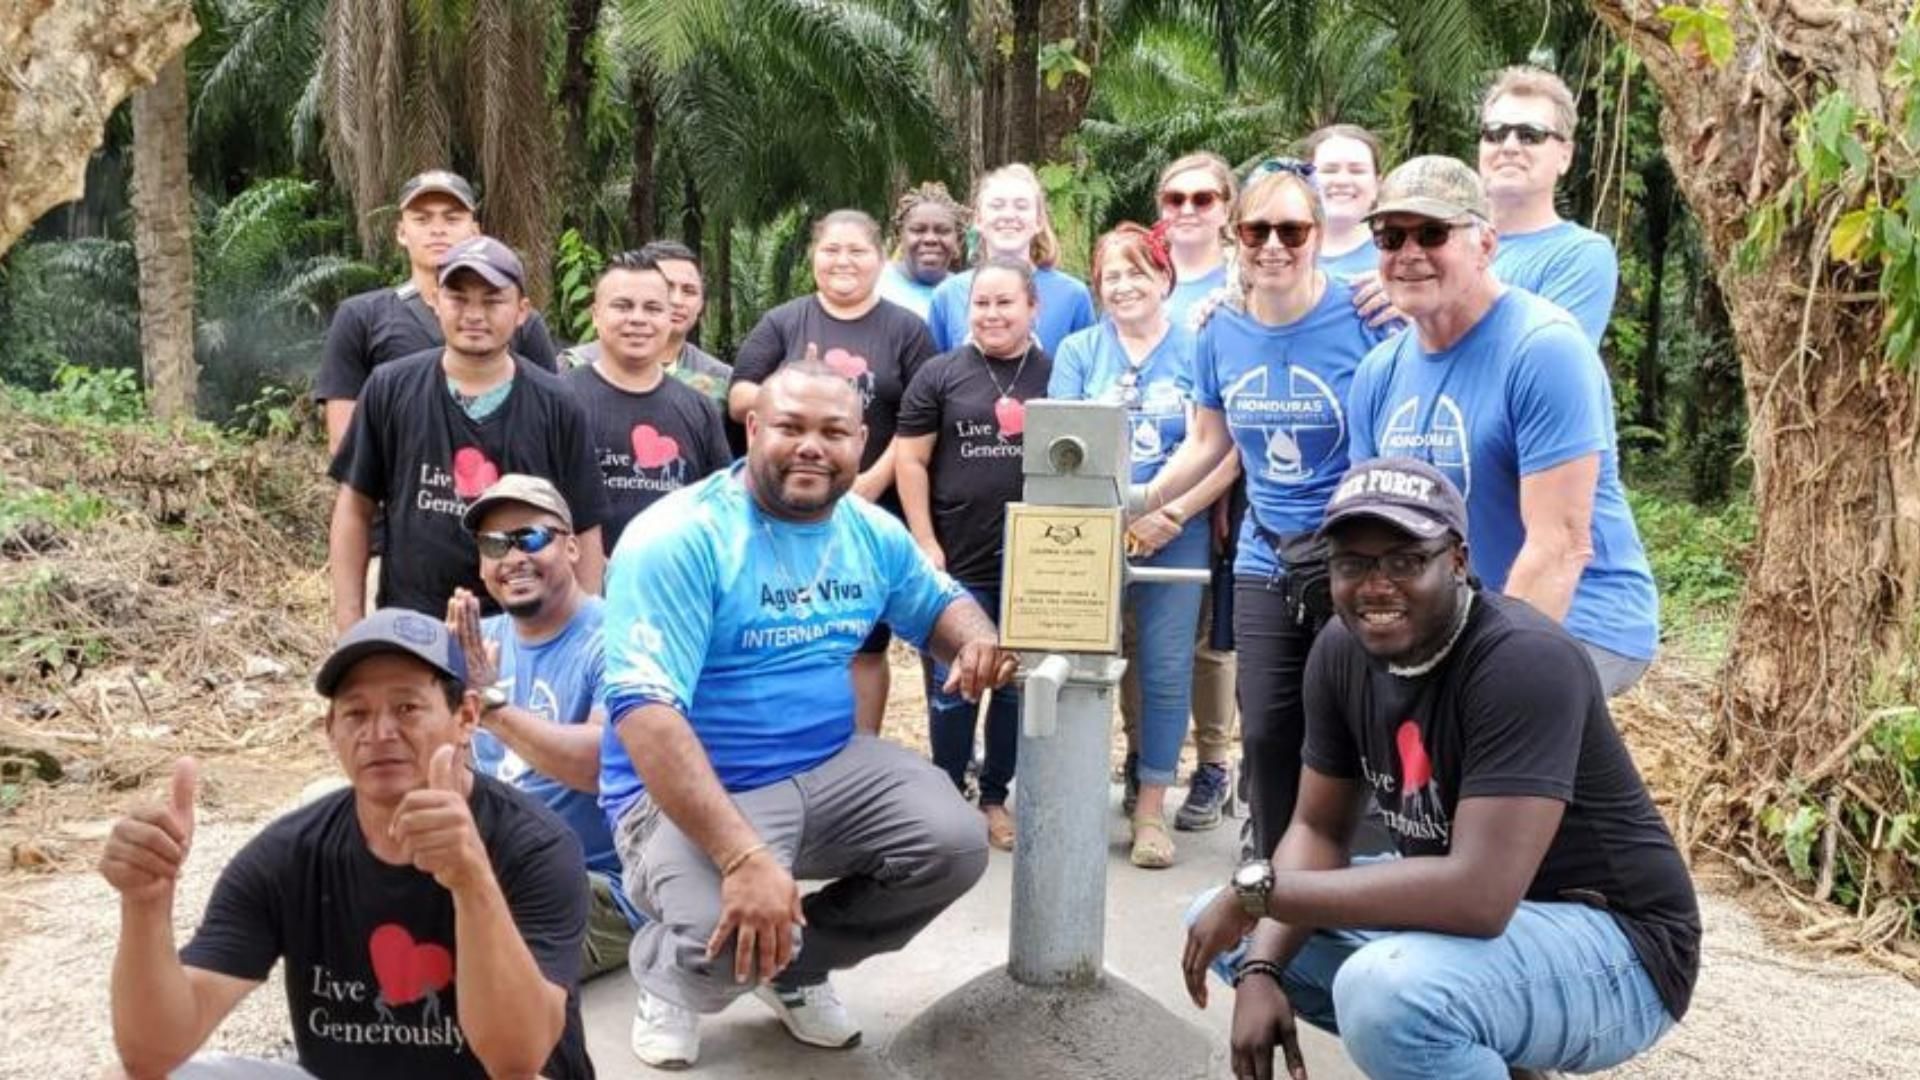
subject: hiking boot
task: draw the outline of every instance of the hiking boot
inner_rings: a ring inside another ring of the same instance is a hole
[[[843,1049],[857,1046],[863,1033],[849,1015],[829,983],[823,982],[801,987],[780,987],[770,983],[762,983],[755,988],[754,995],[767,1004],[781,1021],[791,1036],[802,1043],[830,1049]]]
[[[1190,779],[1187,796],[1175,816],[1175,828],[1184,831],[1201,831],[1211,829],[1219,825],[1223,815],[1222,811],[1230,796],[1230,783],[1227,771],[1223,766],[1213,763],[1202,763],[1197,766]]]
[[[642,989],[639,993],[635,1016],[630,1031],[630,1049],[644,1063],[658,1069],[669,1070],[688,1069],[697,1061],[699,1049],[698,1014],[655,996]]]
[[[1132,819],[1138,799],[1140,784],[1138,773],[1138,753],[1129,751],[1125,757],[1122,769],[1123,795],[1121,806],[1123,816]]]

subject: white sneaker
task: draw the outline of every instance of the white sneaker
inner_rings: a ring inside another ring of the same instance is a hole
[[[832,1049],[850,1048],[859,1044],[862,1033],[847,1012],[830,983],[823,981],[817,984],[795,988],[779,988],[770,983],[760,983],[753,993],[771,1008],[794,1038],[809,1045]]]
[[[673,1070],[690,1068],[697,1060],[699,1051],[698,1014],[643,991],[639,991],[635,1015],[630,1032],[630,1046],[634,1054],[644,1063],[655,1068]]]

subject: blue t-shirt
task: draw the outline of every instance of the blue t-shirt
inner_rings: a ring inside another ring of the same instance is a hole
[[[1102,319],[1098,324],[1068,336],[1055,356],[1046,395],[1054,399],[1099,401],[1129,405],[1133,483],[1147,483],[1158,473],[1186,437],[1187,409],[1192,397],[1192,367],[1196,339],[1192,333],[1174,324],[1135,370],[1111,319]],[[1134,370],[1132,401],[1122,385],[1123,376]]]
[[[1040,268],[1033,275],[1039,303],[1033,331],[1043,350],[1052,356],[1067,335],[1094,324],[1095,316],[1091,295],[1086,285],[1072,276],[1050,268]],[[948,352],[964,343],[969,336],[969,300],[974,271],[970,270],[949,277],[934,289],[928,321],[931,335],[938,352]]]
[[[1613,246],[1605,236],[1569,221],[1562,221],[1543,229],[1521,234],[1501,234],[1493,264],[1495,275],[1505,284],[1525,289],[1560,306],[1572,315],[1590,342],[1598,348],[1610,319],[1618,285],[1618,265]]]
[[[1222,413],[1240,455],[1250,508],[1243,522],[1234,569],[1237,575],[1271,576],[1277,568],[1271,543],[1259,535],[1260,527],[1277,536],[1317,529],[1327,501],[1349,464],[1348,388],[1357,365],[1382,336],[1359,319],[1352,302],[1353,289],[1341,279],[1330,274],[1321,301],[1301,318],[1286,326],[1270,326],[1225,305],[1215,312],[1199,336],[1194,369],[1195,401]]]
[[[842,498],[827,521],[800,525],[762,514],[744,485],[741,465],[668,496],[628,526],[611,557],[606,578],[607,729],[602,748],[600,806],[616,823],[644,788],[616,730],[632,709],[649,704],[667,705],[686,717],[724,787],[732,793],[756,789],[811,769],[844,748],[853,735],[855,710],[849,663],[877,622],[884,621],[910,643],[923,648],[941,612],[963,592],[950,578],[932,568],[899,520],[861,499]]]
[[[1379,249],[1369,240],[1340,255],[1322,254],[1317,261],[1318,267],[1331,275],[1335,275],[1349,281],[1359,276],[1377,272],[1379,263]]]
[[[928,320],[933,297],[938,283],[924,284],[903,271],[898,262],[889,261],[883,270],[876,289],[882,298],[907,309],[924,321]]]
[[[1166,302],[1168,316],[1175,325],[1191,329],[1191,314],[1195,305],[1226,285],[1227,277],[1226,266],[1223,264],[1198,277],[1176,283]]]
[[[509,703],[549,723],[578,725],[587,722],[600,701],[605,666],[601,632],[604,614],[601,598],[587,595],[568,624],[549,639],[536,643],[525,642],[515,633],[509,616],[498,615],[482,620],[482,635],[499,647],[498,675],[506,687]],[[483,728],[474,733],[472,747],[475,770],[512,785],[542,802],[566,822],[580,841],[588,869],[608,875],[613,879],[624,910],[627,906],[618,886],[621,868],[609,828],[593,793],[578,791],[534,769],[496,736]],[[628,911],[629,920],[637,924],[635,913]]]
[[[1491,308],[1450,350],[1428,354],[1413,331],[1399,335],[1375,349],[1362,364],[1351,389],[1354,459],[1400,454],[1426,460],[1443,470],[1467,498],[1472,568],[1489,588],[1501,590],[1526,536],[1520,510],[1520,479],[1596,452],[1601,462],[1591,524],[1593,554],[1576,588],[1564,627],[1577,638],[1635,659],[1652,659],[1656,650],[1658,605],[1652,575],[1619,478],[1611,385],[1595,349],[1564,310],[1528,292],[1507,288]]]

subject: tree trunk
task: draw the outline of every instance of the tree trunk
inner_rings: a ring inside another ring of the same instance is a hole
[[[1641,170],[1644,194],[1642,201],[1648,257],[1648,287],[1643,302],[1644,339],[1638,360],[1636,380],[1639,424],[1663,432],[1666,409],[1663,319],[1667,255],[1671,237],[1675,195],[1671,170],[1663,159],[1655,158]]]
[[[564,59],[558,91],[558,102],[562,116],[564,150],[570,175],[569,190],[577,200],[591,198],[593,182],[586,138],[592,89],[595,82],[595,70],[591,45],[604,0],[568,0]]]
[[[1060,78],[1057,88],[1048,88],[1042,83],[1039,125],[1042,159],[1049,161],[1065,160],[1063,143],[1077,132],[1086,114],[1093,90],[1092,77],[1068,72]],[[1041,39],[1044,46],[1071,39],[1076,58],[1096,69],[1098,61],[1098,0],[1044,0]]]
[[[732,256],[732,224],[723,220],[716,223],[715,250],[710,277],[713,283],[712,307],[715,317],[714,353],[732,354],[736,344],[734,328]]]
[[[1011,159],[1034,164],[1039,160],[1040,143],[1037,94],[1039,86],[1037,68],[1041,0],[1015,0],[1012,6],[1013,22],[1013,51],[1007,66],[1009,118],[1009,143],[1007,150]]]
[[[133,97],[134,164],[132,198],[135,248],[138,260],[141,342],[149,409],[160,419],[192,418],[197,391],[198,373],[194,349],[195,298],[192,243],[194,223],[188,160],[188,98],[184,54],[176,56],[160,70],[156,83]]]
[[[985,16],[975,31],[979,53],[984,59],[980,96],[981,149],[976,171],[983,173],[1010,161],[1008,78],[1009,59],[1000,47],[1006,13],[996,4],[985,8]]]
[[[1827,262],[1824,222],[1833,208],[1820,202],[1751,273],[1731,270],[1734,246],[1746,234],[1751,211],[1791,179],[1793,128],[1828,88],[1844,89],[1865,113],[1884,125],[1891,119],[1893,91],[1883,83],[1907,0],[1859,0],[1847,7],[1826,7],[1818,0],[1760,0],[1728,13],[1737,43],[1733,61],[1718,68],[1668,43],[1670,27],[1651,0],[1594,0],[1595,12],[1642,57],[1663,98],[1662,137],[1673,175],[1699,223],[1726,298],[1743,367],[1758,530],[1729,656],[1720,676],[1715,711],[1716,759],[1723,764],[1729,826],[1756,851],[1778,850],[1753,813],[1787,800],[1790,780],[1811,784],[1816,765],[1841,748],[1864,716],[1864,694],[1877,677],[1897,689],[1920,584],[1920,411],[1912,380],[1883,364],[1878,339],[1882,305],[1857,299],[1872,286]],[[1825,768],[1830,780],[1846,758]]]
[[[5,0],[0,7],[0,110],[0,254],[48,210],[82,195],[86,167],[93,151],[100,145],[108,115],[137,87],[152,82],[164,64],[177,55],[198,32],[191,0]]]
[[[630,240],[637,248],[655,239],[657,210],[655,161],[659,131],[653,69],[645,60],[636,58],[630,80],[629,105],[632,116],[631,173],[628,201],[628,231]]]
[[[693,252],[697,264],[703,267],[709,293],[713,292],[711,284],[715,278],[713,268],[706,266],[703,254],[703,238],[705,230],[705,219],[697,187],[693,178],[693,172],[683,157],[680,163],[683,182],[683,200],[681,214],[682,242]],[[689,332],[688,339],[698,344],[702,340],[700,324],[696,323]]]

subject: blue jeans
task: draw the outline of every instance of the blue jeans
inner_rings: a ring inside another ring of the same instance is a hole
[[[1141,784],[1167,786],[1176,782],[1179,754],[1186,735],[1191,710],[1194,657],[1194,635],[1206,586],[1199,584],[1140,584],[1129,585],[1127,592],[1131,635],[1126,647],[1130,678],[1137,679],[1140,700],[1138,777]],[[1206,569],[1210,553],[1210,515],[1199,515],[1168,545],[1140,565],[1157,567]]]
[[[1610,914],[1581,904],[1524,901],[1500,937],[1481,939],[1417,931],[1321,931],[1314,934],[1288,967],[1282,985],[1298,1016],[1340,1037],[1350,1058],[1372,1080],[1423,1080],[1437,1076],[1465,1080],[1507,1080],[1510,1066],[1586,1073],[1611,1068],[1650,1048],[1674,1023],[1627,938]],[[1213,972],[1227,980],[1244,953],[1245,944],[1214,961]],[[1218,889],[1198,898],[1186,917],[1190,923]]]
[[[949,694],[941,689],[949,674],[946,665],[931,663],[930,683],[927,687],[931,750],[934,764],[946,772],[958,788],[964,790],[966,769],[972,759],[978,706],[957,693]],[[979,779],[979,804],[984,807],[1005,804],[1015,772],[1019,730],[1019,693],[1013,684],[993,692],[986,719],[985,760]],[[999,610],[999,589],[966,586],[971,596],[997,625]]]

